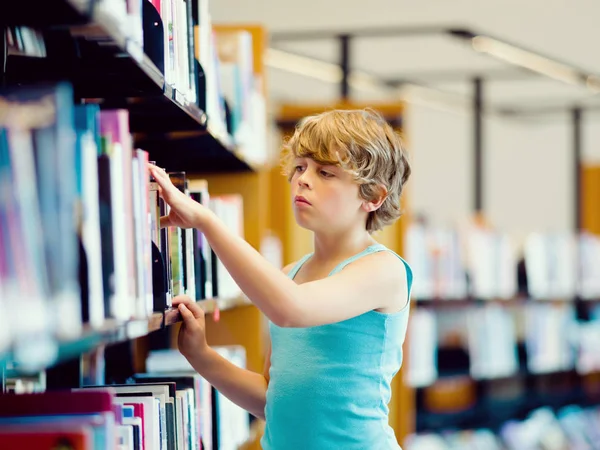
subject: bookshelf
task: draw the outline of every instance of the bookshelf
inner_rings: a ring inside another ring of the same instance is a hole
[[[8,45],[0,81],[0,101],[8,98],[7,92],[27,93],[40,85],[59,90],[65,111],[81,106],[97,120],[98,155],[121,160],[122,149],[129,147],[134,159],[125,164],[122,174],[128,173],[127,164],[133,164],[133,186],[142,174],[136,167],[143,167],[144,155],[175,176],[184,171],[191,191],[208,186],[212,208],[227,195],[243,200],[243,234],[258,250],[270,224],[270,166],[266,144],[253,136],[266,137],[266,87],[264,82],[263,55],[268,34],[259,24],[212,25],[205,0],[118,0],[112,3],[101,0],[50,0],[14,4],[0,16],[3,48]],[[7,379],[34,378],[31,374],[46,373],[44,387],[50,390],[79,388],[83,379],[104,380],[104,375],[90,373],[105,365],[106,380],[125,382],[145,371],[152,343],[160,342],[166,351],[182,320],[176,309],[157,307],[155,294],[153,310],[142,313],[138,310],[129,319],[126,312],[116,319],[111,308],[130,302],[133,296],[105,303],[106,317],[92,325],[83,318],[80,330],[63,333],[45,329],[34,341],[51,349],[56,355],[38,361],[34,367],[15,364],[21,349],[11,334],[0,336],[0,377],[4,393]],[[252,370],[261,371],[265,352],[264,317],[241,293],[197,300],[207,317],[207,339],[210,345]],[[206,449],[218,448],[217,437],[230,441],[236,432],[232,424],[240,427],[245,441],[241,448],[257,448],[260,437],[260,423],[244,431],[248,416],[233,410],[215,393],[208,395],[203,390],[202,399],[213,399],[213,404],[203,406],[220,422],[202,432],[213,441],[202,441]],[[174,33],[179,53],[175,69],[165,70],[163,18],[158,11],[162,7],[173,8],[173,20],[181,20]],[[238,78],[229,79],[220,86],[221,77],[234,72],[245,57],[250,42],[253,56],[250,69],[245,65],[242,75],[256,81],[241,98],[232,96],[231,88]],[[42,32],[45,55],[32,56],[22,42],[8,42],[20,33],[17,27],[33,27]],[[227,68],[216,51],[220,38],[240,41],[239,59],[230,60]],[[165,274],[154,264],[151,271],[136,268],[135,272],[156,281]],[[3,301],[6,273],[0,274],[0,317],[5,311]],[[114,186],[115,178],[99,180],[99,186],[110,185],[113,197],[121,192]],[[84,144],[75,123],[70,123],[73,138],[77,135],[77,149]],[[120,125],[108,131],[108,118],[113,112]],[[89,289],[87,275],[79,272],[82,291]],[[78,189],[87,190],[85,175],[77,180]],[[119,7],[129,7],[126,20],[118,16]],[[163,262],[173,257],[155,246]],[[0,123],[0,150],[5,151],[2,131],[6,124]],[[11,318],[19,317],[24,311],[9,309]],[[246,134],[236,133],[251,118]],[[182,426],[185,416],[181,414],[175,426]],[[217,257],[213,255],[203,265],[215,263]],[[134,227],[133,240],[137,242],[139,229]],[[174,235],[167,234],[163,242],[172,240]],[[0,260],[6,256],[0,244]],[[137,246],[126,239],[121,244]],[[135,295],[137,305],[143,296]],[[140,201],[133,192],[134,204]],[[0,395],[0,410],[5,405]],[[5,211],[0,207],[0,221]],[[131,223],[137,228],[135,215]],[[61,141],[68,148],[72,143]]]
[[[411,337],[413,359],[407,379],[416,391],[417,434],[406,447],[414,450],[427,447],[426,436],[442,437],[446,443],[459,438],[476,445],[480,430],[487,430],[490,438],[506,445],[531,422],[545,413],[560,433],[573,433],[574,422],[594,414],[599,402],[598,365],[588,341],[597,342],[597,335],[590,337],[598,328],[598,292],[593,281],[593,255],[597,255],[598,237],[585,232],[532,232],[517,243],[506,239],[506,233],[484,224],[477,218],[474,225],[451,229],[430,224],[425,221],[415,222],[410,235],[413,242],[409,259],[422,273],[421,283],[413,292],[414,310],[411,318],[414,333]],[[591,196],[594,191],[589,185],[594,180],[588,179],[583,191]],[[428,230],[423,241],[416,230]],[[595,207],[589,197],[584,210]],[[480,242],[473,247],[473,236]],[[565,417],[569,417],[569,423],[561,423]]]
[[[64,26],[45,30],[48,58],[35,58],[19,55],[8,55],[5,82],[9,85],[33,84],[40,81],[39,74],[43,74],[44,82],[67,80],[73,85],[74,97],[89,103],[98,103],[104,108],[126,108],[130,114],[130,126],[136,146],[150,150],[155,162],[171,171],[222,172],[239,172],[259,169],[260,165],[247,160],[228,136],[215,128],[201,107],[185,98],[181,91],[166,82],[164,75],[144,51],[141,45],[127,37],[122,30],[107,17],[99,18],[92,16],[74,0],[57,0],[50,2],[34,2],[40,7],[39,14],[32,15],[18,7],[0,20],[8,24],[36,24],[49,7],[58,9],[56,13],[49,13],[46,25]],[[90,8],[94,2],[86,2]],[[203,70],[200,65],[200,79]]]

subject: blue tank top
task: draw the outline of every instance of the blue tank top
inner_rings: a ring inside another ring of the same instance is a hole
[[[306,328],[282,328],[270,323],[272,347],[270,374],[265,406],[266,426],[261,443],[263,450],[383,450],[400,449],[392,429],[388,424],[388,406],[391,395],[391,380],[400,368],[403,356],[402,348],[407,328],[409,304],[400,312],[388,314],[373,311],[336,323]],[[366,255],[381,251],[392,251],[377,243],[338,265],[329,275],[337,273],[350,263]],[[300,260],[288,275],[292,280],[312,253]],[[409,297],[412,283],[412,271],[407,263],[397,255],[406,266]]]

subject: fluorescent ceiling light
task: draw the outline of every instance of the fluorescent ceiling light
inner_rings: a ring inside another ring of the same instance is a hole
[[[389,86],[370,74],[364,72],[353,70],[348,78],[349,85],[354,89],[377,95],[387,95],[393,100],[404,101],[408,103],[421,105],[445,111],[458,112],[470,107],[470,102],[458,95],[446,94],[441,91],[417,85],[407,83],[398,88],[394,88]],[[343,72],[339,65],[296,54],[273,48],[268,48],[266,52],[265,64],[269,67],[319,80],[327,83],[338,84],[342,82]]]
[[[600,76],[594,75],[589,75],[586,80],[586,84],[589,89],[595,93],[600,93]]]
[[[479,52],[488,54],[511,64],[523,67],[533,71],[563,82],[574,85],[580,85],[583,80],[580,72],[566,65],[514,46],[486,36],[474,36],[472,40],[473,49]]]
[[[341,68],[336,64],[330,63],[280,50],[271,48],[266,50],[265,62],[267,66],[330,83],[339,83],[342,81],[343,73]]]

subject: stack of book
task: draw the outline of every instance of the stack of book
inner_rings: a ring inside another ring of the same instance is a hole
[[[415,222],[409,226],[405,239],[406,258],[420,276],[415,282],[412,293],[416,300],[449,300],[470,298],[500,300],[513,299],[522,292],[535,300],[568,300],[577,297],[586,300],[600,300],[600,237],[583,232],[578,235],[570,233],[531,233],[524,239],[521,252],[508,234],[489,228],[473,226],[462,232],[428,225],[423,222]],[[519,253],[524,263],[524,286],[519,286]]]
[[[0,348],[12,344],[22,369],[32,370],[48,365],[56,355],[56,339],[76,339],[85,327],[102,328],[107,318],[122,321],[147,318],[155,311],[165,311],[174,295],[187,294],[196,300],[239,296],[240,291],[199,230],[160,229],[160,216],[169,212],[148,172],[148,152],[133,147],[127,110],[100,110],[95,105],[73,105],[73,90],[67,83],[36,87],[25,87],[0,91],[0,102],[6,112],[0,119],[0,187],[3,194],[0,198],[0,316]],[[210,197],[207,183],[197,182],[198,189],[189,189],[185,173],[172,173],[171,177],[175,185],[200,203],[214,210],[234,232],[242,235],[243,204],[240,196]]]
[[[496,379],[514,376],[523,371],[533,374],[543,374],[569,371],[575,369],[582,374],[600,370],[600,359],[595,351],[600,335],[600,321],[594,317],[589,320],[579,320],[576,316],[574,305],[567,303],[552,304],[541,302],[528,302],[522,305],[505,305],[495,302],[452,310],[438,310],[427,308],[419,308],[413,313],[409,330],[410,358],[407,374],[407,381],[411,386],[422,387],[433,384],[438,377],[448,372],[447,368],[439,366],[441,352],[461,350],[469,357],[460,368],[453,366],[452,371],[467,373],[474,379]],[[520,366],[518,349],[521,343],[524,349],[524,365]]]
[[[7,48],[7,54],[11,54],[34,57],[46,57],[47,55],[44,39],[42,33],[38,30],[33,29],[29,27],[19,26],[14,26],[12,27],[6,27],[4,32]]]
[[[20,448],[53,449],[61,446],[79,450],[137,450],[144,449],[167,450],[235,450],[249,438],[249,415],[216,391],[188,365],[178,352],[161,351],[152,355],[149,366],[151,371],[134,375],[125,385],[87,386],[66,391],[57,391],[29,394],[9,394],[0,396],[0,449]],[[221,354],[240,366],[245,367],[245,353],[241,347],[216,347]]]
[[[175,89],[176,100],[183,104],[195,103],[208,115],[211,132],[228,143],[236,145],[239,152],[249,160],[258,163],[264,162],[266,157],[266,104],[262,78],[256,73],[254,65],[253,36],[250,32],[239,29],[220,30],[213,28],[209,7],[209,0],[148,0],[160,21],[163,31],[164,74],[166,83]],[[153,50],[146,48],[147,53]]]

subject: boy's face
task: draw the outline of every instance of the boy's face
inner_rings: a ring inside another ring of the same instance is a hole
[[[299,225],[312,231],[329,233],[344,230],[359,224],[363,227],[368,213],[362,207],[364,202],[359,195],[359,187],[353,180],[351,175],[338,166],[330,165],[322,165],[310,158],[296,158],[294,162],[294,170],[291,181],[292,201],[295,217]]]

